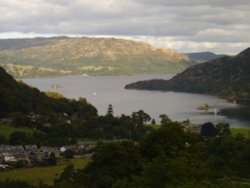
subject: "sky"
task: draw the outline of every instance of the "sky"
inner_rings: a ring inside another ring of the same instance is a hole
[[[41,36],[47,37],[50,36],[65,35],[79,37],[79,36],[102,37],[113,37],[140,40],[147,42],[157,47],[168,48],[174,49],[180,52],[187,52],[210,51],[217,53],[228,54],[236,54],[250,46],[250,0],[0,0],[0,38],[21,38]]]

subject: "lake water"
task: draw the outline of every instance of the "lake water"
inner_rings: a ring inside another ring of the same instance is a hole
[[[192,123],[202,123],[210,121],[214,123],[221,122],[226,122],[230,123],[231,127],[246,127],[250,126],[249,122],[227,117],[214,113],[214,109],[220,110],[226,108],[238,108],[238,104],[233,104],[214,96],[196,94],[169,92],[152,91],[130,90],[125,90],[124,86],[129,83],[141,80],[155,79],[158,78],[169,79],[174,75],[135,75],[133,76],[91,76],[87,77],[79,76],[73,76],[53,78],[37,78],[23,79],[24,82],[28,84],[36,87],[43,91],[54,91],[60,93],[69,98],[76,98],[83,97],[85,98],[98,109],[98,114],[105,114],[107,110],[108,105],[112,104],[115,116],[123,114],[130,115],[131,113],[142,109],[158,122],[159,122],[159,114],[166,114],[173,120],[184,121],[182,120],[190,119]],[[208,112],[200,111],[196,108],[206,103],[213,108]],[[62,85],[62,88],[50,88],[54,84]]]

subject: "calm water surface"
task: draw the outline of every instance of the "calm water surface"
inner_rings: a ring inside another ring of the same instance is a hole
[[[214,96],[195,94],[168,92],[151,91],[129,90],[125,90],[124,86],[129,83],[141,80],[155,79],[156,78],[170,79],[173,75],[136,75],[134,76],[88,76],[90,77],[73,76],[54,78],[41,78],[23,79],[24,82],[28,84],[36,87],[43,91],[54,91],[63,94],[65,97],[74,98],[84,97],[85,98],[98,109],[99,114],[105,114],[109,103],[113,105],[115,115],[119,115],[123,114],[130,115],[131,113],[142,109],[159,122],[159,114],[167,114],[171,119],[180,121],[190,119],[192,123],[202,123],[210,121],[214,123],[221,122],[226,122],[230,123],[231,127],[249,127],[249,122],[239,120],[226,117],[219,114],[214,114],[214,109],[218,109],[218,110],[226,108],[238,108],[238,105],[227,102],[227,101]],[[213,107],[210,112],[205,112],[197,110],[197,106],[203,105],[206,103]],[[62,88],[51,88],[52,84],[62,85]]]

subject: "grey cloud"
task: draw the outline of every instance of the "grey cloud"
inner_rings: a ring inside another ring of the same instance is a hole
[[[247,0],[210,0],[135,0],[143,4],[157,5],[174,6],[194,6],[201,5],[218,6],[232,6],[244,4],[244,5],[247,4],[249,5],[249,1]]]
[[[175,0],[113,0],[25,0],[21,1],[11,0],[0,0],[0,11],[2,15],[0,18],[0,32],[17,32],[30,33],[28,32],[41,33],[74,34],[94,34],[138,36],[143,35],[161,37],[165,36],[177,38],[187,41],[205,42],[212,41],[227,43],[236,42],[250,42],[249,33],[248,35],[250,24],[249,20],[250,14],[250,0],[244,0]]]

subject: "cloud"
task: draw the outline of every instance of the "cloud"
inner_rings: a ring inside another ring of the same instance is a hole
[[[153,36],[155,37],[149,36],[135,36],[131,37],[127,36],[127,39],[131,39],[136,40],[143,41],[160,48],[167,48],[174,49],[178,51],[183,53],[194,52],[210,51],[214,52],[218,54],[222,54],[235,55],[242,51],[250,46],[250,43],[248,42],[203,42],[187,40],[185,38],[171,37],[161,37]]]
[[[221,44],[231,44],[235,43],[236,48],[246,45],[236,45],[237,44],[250,44],[250,39],[249,34],[250,24],[249,20],[250,14],[250,0],[244,0],[182,0],[175,1],[171,0],[76,0],[24,0],[20,1],[14,0],[0,0],[0,11],[2,16],[0,18],[0,33],[21,33],[56,34],[95,35],[138,36],[150,36],[156,40],[164,38],[173,38],[171,44],[176,43],[175,47],[185,42],[184,47],[196,49],[197,44],[209,49],[207,44],[214,43],[218,46]],[[227,45],[224,50],[227,51]]]
[[[156,5],[175,6],[182,6],[180,7],[187,6],[205,5],[214,6],[224,6],[222,7],[228,6],[232,6],[244,4],[249,4],[249,1],[247,0],[236,0],[238,1],[232,0],[196,0],[180,0],[176,1],[170,0],[136,0],[139,2],[143,4],[148,4],[152,5],[158,4]]]

